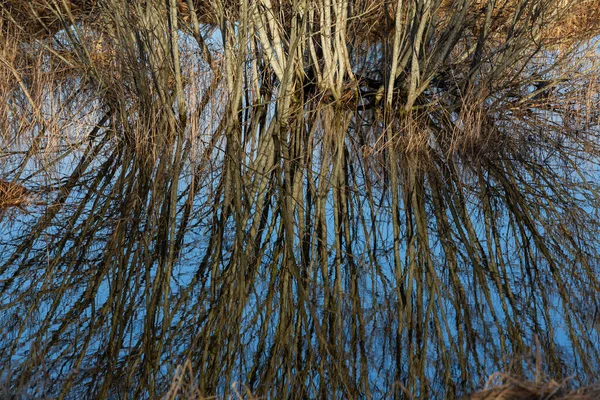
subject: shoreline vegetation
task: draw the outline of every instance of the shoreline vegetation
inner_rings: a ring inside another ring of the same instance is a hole
[[[0,0],[0,389],[9,395],[37,398],[150,398],[210,395],[255,398],[336,398],[453,399],[470,392],[472,399],[592,398],[598,395],[600,363],[600,0]],[[510,363],[511,357],[534,359]]]
[[[572,377],[557,381],[545,376],[541,372],[534,373],[535,377],[531,381],[523,377],[497,372],[490,375],[485,384],[481,385],[482,388],[466,395],[458,397],[459,400],[595,400],[600,399],[600,382],[582,387],[575,387],[572,383]],[[168,391],[161,399],[166,400],[206,400],[219,399],[219,397],[205,396],[201,393],[195,381],[191,363],[187,362],[177,368]],[[250,390],[240,385],[234,385],[231,390],[231,399],[261,399],[261,397],[255,397]],[[411,400],[419,398],[400,384],[400,388],[406,398]]]
[[[504,382],[491,385],[486,385],[486,389],[473,393],[461,398],[467,400],[534,400],[538,399],[557,400],[594,400],[600,398],[600,385],[598,384],[571,390],[567,388],[567,384],[558,382],[552,380],[544,382],[524,381],[518,378],[499,373],[491,376],[490,380],[498,380]]]

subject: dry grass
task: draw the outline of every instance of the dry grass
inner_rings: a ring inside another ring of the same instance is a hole
[[[489,379],[485,389],[465,397],[462,399],[481,400],[507,400],[511,399],[520,400],[530,399],[577,400],[591,400],[600,398],[600,384],[593,385],[575,390],[569,390],[567,385],[568,381],[557,382],[551,379],[540,382],[522,380],[503,373],[494,373]]]
[[[570,380],[557,381],[549,378],[543,379],[538,376],[537,381],[530,381],[503,373],[497,373],[491,374],[484,389],[461,398],[463,400],[595,400],[600,399],[600,383],[574,390],[569,386]],[[164,395],[163,400],[173,400],[177,399],[194,400],[218,399],[214,396],[204,396],[199,389],[197,384],[192,366],[189,360],[177,368],[168,392]],[[229,398],[236,399],[256,399],[248,389],[233,387]]]
[[[27,189],[19,184],[0,179],[0,210],[12,207],[17,207],[21,208],[25,206],[29,203],[31,196],[31,192]]]
[[[65,27],[59,15],[67,12],[73,18],[72,22],[85,20],[89,22],[94,21],[100,9],[96,1],[78,2],[73,0],[56,4],[46,1],[25,2],[13,0],[6,0],[2,8],[10,14],[10,18],[23,28],[25,32],[37,38],[49,37]],[[600,0],[564,0],[555,4],[556,10],[555,18],[547,22],[542,37],[555,42],[557,47],[569,47],[574,41],[588,39],[600,33]],[[370,2],[356,1],[351,5],[361,17],[352,23],[357,25],[349,30],[359,30],[367,37],[377,41],[386,36],[394,26],[393,16],[396,12],[393,2],[384,7],[383,2],[379,0]],[[215,5],[210,2],[202,0],[192,0],[192,4],[196,15],[196,20],[201,23],[218,24]],[[513,0],[505,0],[495,7],[494,19],[504,25],[510,26],[517,2]],[[475,1],[469,11],[480,29],[482,25],[488,0]],[[188,0],[177,0],[178,14],[185,25],[193,22]],[[439,5],[438,14],[443,20],[450,19],[456,10],[452,0],[443,0]],[[275,1],[275,7],[284,13],[291,15],[297,6],[294,0]],[[232,11],[233,15],[237,15],[237,8],[234,2],[225,2],[226,8]],[[318,10],[316,3],[308,2],[308,7],[313,7]]]
[[[168,391],[162,398],[164,400],[174,400],[178,399],[183,400],[202,400],[217,399],[220,397],[212,396],[204,396],[198,386],[192,366],[191,362],[188,360],[182,365],[178,366]],[[226,397],[233,400],[236,399],[250,399],[255,400],[259,398],[254,396],[249,390],[241,385],[238,386],[234,385],[230,390],[230,394]]]

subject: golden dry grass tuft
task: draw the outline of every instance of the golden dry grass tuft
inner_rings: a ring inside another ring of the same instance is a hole
[[[207,400],[218,399],[219,397],[203,395],[199,387],[195,377],[191,362],[188,359],[184,364],[177,367],[175,373],[168,391],[162,398],[162,400]],[[235,386],[230,389],[230,394],[226,397],[233,400],[242,399],[256,399],[249,390],[241,385],[238,387]]]
[[[3,209],[13,207],[24,207],[29,203],[30,199],[31,192],[27,189],[19,184],[0,179],[0,210]]]
[[[539,382],[522,380],[518,378],[502,373],[494,373],[489,379],[485,389],[467,396],[462,399],[467,400],[507,400],[511,399],[518,400],[534,399],[561,400],[591,400],[600,399],[600,384],[593,385],[575,390],[569,390],[567,385],[568,381],[558,382],[552,379]]]
[[[562,49],[568,48],[578,41],[584,41],[597,36],[600,34],[600,0],[576,0],[572,1],[565,1],[557,7],[556,16],[556,20],[547,27],[541,36],[550,44],[553,44],[555,48]]]

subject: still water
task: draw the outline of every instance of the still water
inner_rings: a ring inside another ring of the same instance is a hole
[[[411,393],[427,398],[453,397],[481,387],[490,374],[500,371],[531,378],[539,354],[543,372],[557,379],[573,376],[574,382],[592,382],[599,368],[600,326],[597,257],[585,242],[555,243],[540,236],[555,229],[578,229],[545,208],[521,221],[503,203],[499,187],[490,186],[483,192],[465,187],[446,193],[422,187],[426,219],[423,227],[407,203],[399,202],[399,230],[394,233],[392,203],[382,187],[366,184],[368,170],[354,171],[341,189],[328,186],[336,172],[300,170],[294,197],[273,171],[266,176],[250,169],[238,171],[245,185],[233,186],[223,157],[216,170],[187,164],[176,180],[156,169],[148,173],[140,169],[135,158],[112,143],[95,140],[87,144],[95,158],[86,165],[86,151],[65,157],[59,169],[70,173],[31,186],[42,187],[50,180],[54,190],[37,191],[37,203],[24,210],[6,209],[2,217],[0,250],[1,335],[0,356],[4,389],[28,397],[156,397],[166,392],[178,366],[186,364],[201,394],[225,396],[248,392],[255,396],[380,398]],[[594,209],[580,207],[586,218],[594,218]],[[315,157],[321,167],[327,158],[316,150]],[[422,173],[422,183],[436,178]]]

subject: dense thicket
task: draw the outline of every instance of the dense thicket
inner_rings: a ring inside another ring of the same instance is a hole
[[[547,373],[558,378],[576,373],[576,380],[588,382],[600,372],[599,196],[598,167],[600,144],[598,35],[600,3],[596,0],[272,0],[131,0],[4,0],[0,2],[0,169],[3,179],[25,185],[31,204],[26,214],[5,206],[0,217],[0,367],[4,391],[38,396],[119,398],[159,396],[167,391],[177,365],[185,363],[200,393],[223,396],[243,390],[273,398],[380,398],[384,396],[452,397],[476,387],[484,376],[498,370],[520,373],[531,353],[543,353]]]

